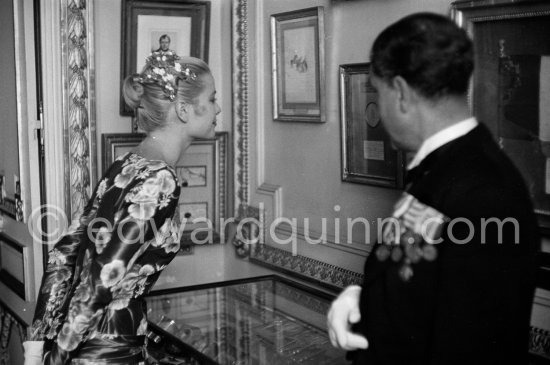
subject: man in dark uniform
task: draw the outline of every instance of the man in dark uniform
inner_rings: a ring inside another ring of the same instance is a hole
[[[447,17],[426,13],[409,15],[390,26],[377,37],[371,52],[371,81],[378,91],[380,115],[385,128],[396,147],[415,154],[408,168],[406,190],[395,206],[392,218],[383,229],[383,240],[374,247],[366,262],[364,285],[347,287],[333,303],[327,321],[332,345],[351,351],[349,355],[355,364],[376,365],[406,364],[410,365],[455,364],[527,364],[530,316],[535,284],[535,254],[540,245],[536,221],[526,187],[518,171],[499,148],[486,127],[471,116],[467,101],[467,91],[473,68],[473,46],[466,33]]]

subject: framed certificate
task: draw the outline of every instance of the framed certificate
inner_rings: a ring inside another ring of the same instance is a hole
[[[360,63],[340,65],[340,94],[342,153],[342,181],[394,188],[403,188],[404,160],[403,153],[393,148],[391,141],[382,125],[378,107],[378,95],[369,78],[370,72],[370,63]]]

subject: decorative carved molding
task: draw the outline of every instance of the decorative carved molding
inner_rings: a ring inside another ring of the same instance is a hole
[[[225,219],[227,214],[228,214],[227,209],[227,165],[228,161],[227,146],[227,133],[218,133],[217,138],[217,149],[220,153],[215,154],[216,161],[216,165],[219,171],[218,175],[219,179],[218,183],[220,188],[215,190],[220,192],[218,196],[214,199],[219,199],[218,210],[220,215],[221,216],[217,217],[219,223],[221,218]]]
[[[249,159],[248,155],[249,143],[249,127],[248,123],[249,111],[248,88],[249,79],[248,68],[248,7],[247,0],[235,0],[232,5],[233,27],[232,31],[233,33],[233,73],[233,106],[234,140],[235,162],[234,166],[235,174],[235,196],[234,200],[235,214],[241,216],[242,211],[248,205],[249,195]]]
[[[250,261],[307,280],[312,281],[322,286],[338,291],[349,285],[356,284],[360,285],[363,280],[363,275],[346,269],[307,257],[299,255],[293,255],[291,252],[283,250],[264,244],[258,244],[252,248],[250,256]]]
[[[547,360],[550,360],[550,331],[535,327],[531,326],[530,331],[529,352],[537,356],[539,356]]]
[[[89,199],[92,187],[96,180],[96,151],[94,89],[93,36],[93,0],[65,0],[63,4],[61,22],[65,26],[61,28],[64,87],[64,103],[67,109],[65,125],[68,155],[66,159],[66,189],[68,193],[66,205],[68,214],[74,219],[78,217],[83,210]]]

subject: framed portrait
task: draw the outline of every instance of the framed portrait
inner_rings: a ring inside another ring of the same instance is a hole
[[[402,188],[404,179],[404,154],[393,147],[390,139],[382,125],[378,107],[378,95],[370,80],[370,63],[359,63],[353,64],[339,65],[340,83],[341,140],[342,152],[342,181],[394,188]]]
[[[188,246],[193,239],[200,243],[219,243],[221,224],[222,219],[226,218],[228,210],[227,147],[228,132],[217,132],[215,138],[194,140],[175,167],[176,172],[181,189],[179,204],[180,219],[186,219],[182,237],[182,245]],[[116,133],[114,134],[103,134],[102,138],[103,162],[103,173],[119,157],[130,151],[135,147],[145,138],[145,134],[137,133]],[[207,228],[213,228],[209,232]]]
[[[129,75],[141,71],[145,63],[146,58],[152,51],[171,51],[180,56],[192,56],[200,58],[208,62],[210,7],[210,1],[148,0],[122,0],[122,45],[121,49],[122,61],[121,80]],[[127,106],[121,96],[120,103],[120,115],[133,115],[133,111]]]
[[[272,78],[273,88],[273,114],[274,120],[281,121],[315,122],[325,122],[325,83],[324,40],[324,18],[323,7],[316,7],[271,15]]]
[[[546,234],[550,234],[550,44],[547,39],[550,32],[550,4],[546,1],[457,1],[452,4],[452,16],[473,38],[475,54],[475,67],[470,92],[470,103],[474,115],[490,129],[502,149],[510,158],[522,174],[529,190],[540,227]]]

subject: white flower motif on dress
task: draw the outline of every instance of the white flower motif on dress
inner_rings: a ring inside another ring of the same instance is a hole
[[[154,175],[148,178],[138,187],[134,193],[127,196],[127,201],[133,202],[128,209],[128,211],[133,218],[140,220],[147,220],[153,216],[158,205],[161,193],[165,195],[171,194],[175,189],[176,185],[172,174],[165,170],[160,170]]]
[[[159,204],[159,208],[162,209],[166,208],[170,203],[172,198],[174,198],[170,195],[168,196],[164,196],[160,199]]]
[[[169,171],[165,170],[162,170],[157,173],[157,181],[160,185],[160,192],[161,192],[166,195],[170,195],[171,194],[175,191],[176,185],[174,178],[174,177]]]
[[[100,183],[97,190],[97,198],[100,199],[102,198],[107,188],[107,180],[105,177]]]
[[[109,309],[114,310],[119,310],[124,309],[128,307],[129,301],[130,298],[123,298],[119,299],[113,299],[109,305]]]
[[[174,252],[178,252],[180,248],[180,237],[179,224],[177,220],[173,219],[170,222],[170,235],[165,240],[162,246],[165,250],[166,253]]]
[[[48,264],[53,264],[57,266],[65,265],[66,261],[66,256],[56,249],[52,249],[49,254]]]
[[[56,283],[62,283],[69,279],[71,277],[71,273],[66,267],[62,267],[62,268],[57,269],[56,273],[52,276],[55,280]]]
[[[106,245],[111,241],[112,233],[105,226],[101,226],[103,227],[100,227],[97,233],[94,243],[95,243],[96,251],[99,255],[102,253]]]
[[[100,275],[101,280],[104,287],[109,288],[117,284],[123,277],[126,271],[123,261],[119,260],[115,260],[105,265],[102,269]]]
[[[66,351],[71,351],[77,348],[80,343],[81,343],[83,336],[88,328],[93,327],[101,317],[103,313],[102,308],[94,313],[90,310],[85,310],[73,316],[70,314],[67,322],[63,326],[57,338],[57,343],[60,348]]]
[[[169,220],[166,220],[165,222],[158,231],[155,235],[151,243],[155,247],[161,246],[170,235],[170,224]]]
[[[147,200],[145,201],[139,201],[129,206],[128,211],[131,217],[138,220],[146,221],[154,215],[156,208],[157,204],[156,200]]]
[[[153,266],[149,264],[145,264],[147,265],[142,266],[139,271],[138,274],[141,276],[149,276],[155,273],[155,270]]]
[[[116,225],[118,224],[121,219],[123,215],[123,211],[121,210],[120,210],[116,212],[114,216],[113,224]]]
[[[133,164],[129,164],[122,169],[121,173],[116,176],[114,181],[114,185],[117,187],[122,189],[126,187],[135,177],[137,173],[137,171],[134,165]]]

